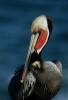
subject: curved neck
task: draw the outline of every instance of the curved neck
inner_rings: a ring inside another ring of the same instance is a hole
[[[41,58],[41,54],[42,53],[38,54],[35,52],[33,52],[31,56],[29,64],[28,69],[29,70],[32,63],[36,61],[42,61]]]

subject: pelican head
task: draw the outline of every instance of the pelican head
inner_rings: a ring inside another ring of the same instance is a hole
[[[32,22],[31,29],[32,36],[31,34],[31,38],[32,37],[31,43],[33,47],[32,46],[33,50],[32,52],[35,51],[39,54],[43,48],[46,44],[50,35],[52,30],[53,24],[52,19],[48,16],[42,15],[38,17]]]
[[[46,44],[48,40],[52,30],[53,25],[53,21],[52,20],[49,16],[42,15],[38,17],[32,22],[31,29],[31,36],[30,43],[27,55],[26,59],[25,66],[28,66],[31,58],[29,57],[31,57],[33,53],[35,53],[39,55],[43,48]]]

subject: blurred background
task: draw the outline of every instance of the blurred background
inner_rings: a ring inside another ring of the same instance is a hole
[[[47,45],[43,51],[42,54],[42,58],[45,60],[51,60],[51,61],[56,59],[61,61],[63,66],[63,71],[62,73],[63,77],[62,88],[59,92],[53,99],[54,100],[68,100],[68,4],[67,0],[0,0],[0,100],[11,100],[8,93],[8,85],[12,76],[13,76],[14,70],[20,65],[25,63],[26,56],[29,44],[30,38],[31,32],[30,34],[30,29],[32,21],[38,16],[43,14],[48,15],[52,17],[54,21],[54,26],[52,34],[49,41]]]

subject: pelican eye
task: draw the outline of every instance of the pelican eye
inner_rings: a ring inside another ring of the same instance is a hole
[[[42,30],[42,29],[38,27],[39,28],[35,28],[33,32],[34,35],[35,33],[35,36],[38,32],[40,34]]]
[[[38,32],[40,35],[41,31],[42,30],[37,30],[39,31],[34,31],[33,33],[35,36]]]

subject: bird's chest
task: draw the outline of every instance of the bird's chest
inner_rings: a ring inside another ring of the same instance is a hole
[[[36,95],[42,98],[45,98],[46,96],[46,92],[47,94],[46,89],[46,83],[45,85],[43,81],[43,83],[37,80],[35,85],[34,92]]]
[[[46,90],[47,92],[47,87],[46,82],[47,84],[46,79],[46,77],[44,72],[38,72],[36,75],[36,85],[35,83],[34,93],[40,97],[45,98],[47,94],[47,93]]]

